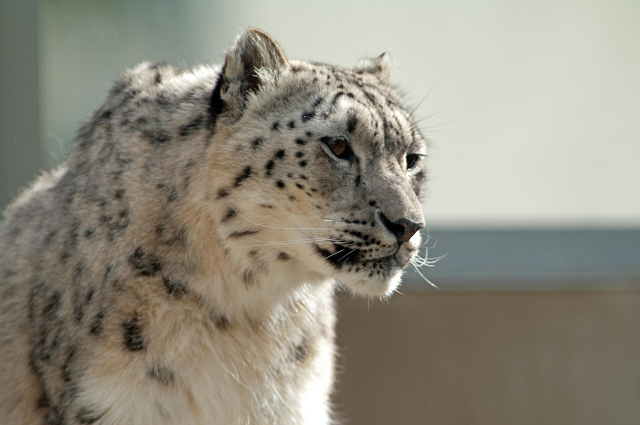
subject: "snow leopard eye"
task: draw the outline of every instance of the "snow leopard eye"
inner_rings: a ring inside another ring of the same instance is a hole
[[[417,165],[418,161],[420,155],[416,154],[407,154],[406,159],[406,165],[407,171],[411,170],[412,169]]]
[[[351,161],[353,157],[353,153],[348,143],[345,139],[340,137],[334,138],[330,138],[326,137],[328,138],[323,138],[323,140],[327,146],[331,149],[332,152],[337,158]]]

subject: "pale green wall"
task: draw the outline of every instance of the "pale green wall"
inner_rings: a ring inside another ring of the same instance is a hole
[[[39,139],[43,146],[43,156],[16,170],[3,165],[2,193],[15,193],[15,182],[27,183],[36,163],[58,164],[82,119],[102,102],[108,88],[123,68],[146,59],[163,59],[180,65],[219,61],[241,28],[251,25],[268,30],[281,44],[289,56],[350,65],[362,57],[391,49],[397,66],[396,81],[407,91],[410,104],[422,102],[415,112],[427,137],[432,141],[431,174],[425,206],[429,227],[640,227],[640,77],[640,3],[636,1],[604,0],[537,2],[450,0],[416,1],[297,1],[113,0],[108,1],[50,0],[40,2],[38,45],[38,92],[24,91],[27,103],[39,97]],[[15,136],[3,130],[1,142],[4,163],[22,163],[22,152],[14,145]],[[33,38],[33,26],[20,26],[21,36],[4,36],[2,44],[15,47]],[[15,124],[16,111],[2,118]],[[33,75],[34,58],[24,69]],[[32,56],[33,43],[22,50]]]

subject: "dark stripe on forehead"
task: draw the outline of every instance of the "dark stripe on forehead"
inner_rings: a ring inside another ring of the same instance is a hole
[[[375,96],[371,93],[363,89],[362,88],[362,92],[365,96],[371,103],[373,107],[377,110],[383,125],[384,136],[385,144],[390,138],[390,134],[389,132],[390,128],[386,118],[385,107],[376,102]]]
[[[314,64],[320,73],[328,72],[338,80],[354,86],[350,88],[343,85],[340,90],[336,91],[332,98],[329,109],[323,116],[328,116],[333,113],[340,98],[347,95],[362,108],[348,111],[348,116],[351,120],[346,124],[353,131],[355,122],[352,118],[362,114],[361,109],[367,112],[372,123],[380,130],[376,123],[382,124],[383,133],[378,135],[384,139],[383,143],[389,150],[397,150],[400,145],[407,145],[413,142],[407,139],[405,131],[410,132],[414,142],[416,140],[414,127],[410,115],[397,101],[397,96],[392,89],[384,85],[375,84],[373,80],[369,82],[365,77],[358,75],[351,71],[324,64]],[[379,138],[374,131],[373,146],[378,145],[375,141]],[[407,120],[404,124],[397,113]],[[350,90],[356,94],[355,98],[351,92],[346,92]]]
[[[333,108],[333,107],[337,101],[341,96],[345,95],[345,93],[344,91],[340,91],[335,94],[331,103],[331,108]]]
[[[403,132],[403,128],[398,119],[398,117],[394,110],[392,110],[392,116],[397,126],[397,134],[400,138],[401,144],[403,146],[408,146],[405,140]]]

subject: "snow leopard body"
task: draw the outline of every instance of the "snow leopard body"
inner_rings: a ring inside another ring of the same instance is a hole
[[[0,416],[4,424],[324,424],[332,422],[329,404],[334,362],[334,290],[338,282],[358,295],[388,296],[399,283],[401,272],[418,250],[424,218],[418,198],[425,175],[425,142],[391,84],[387,55],[363,61],[351,69],[287,59],[273,39],[261,30],[249,29],[239,36],[222,65],[183,70],[161,63],[145,63],[123,73],[103,105],[82,126],[67,161],[58,170],[42,176],[6,210],[0,233]]]

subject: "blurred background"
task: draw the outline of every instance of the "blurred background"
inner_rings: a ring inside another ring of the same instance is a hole
[[[483,0],[310,1],[100,0],[0,0],[0,205],[2,209],[38,174],[62,163],[81,121],[101,104],[120,71],[144,60],[162,60],[183,66],[220,62],[242,27],[253,26],[266,30],[280,43],[288,57],[351,66],[364,57],[391,51],[395,64],[395,78],[431,144],[425,213],[427,222],[425,253],[437,263],[407,273],[401,293],[381,303],[339,294],[338,379],[334,403],[339,416],[348,424],[640,424],[640,3],[636,0],[529,1]]]

